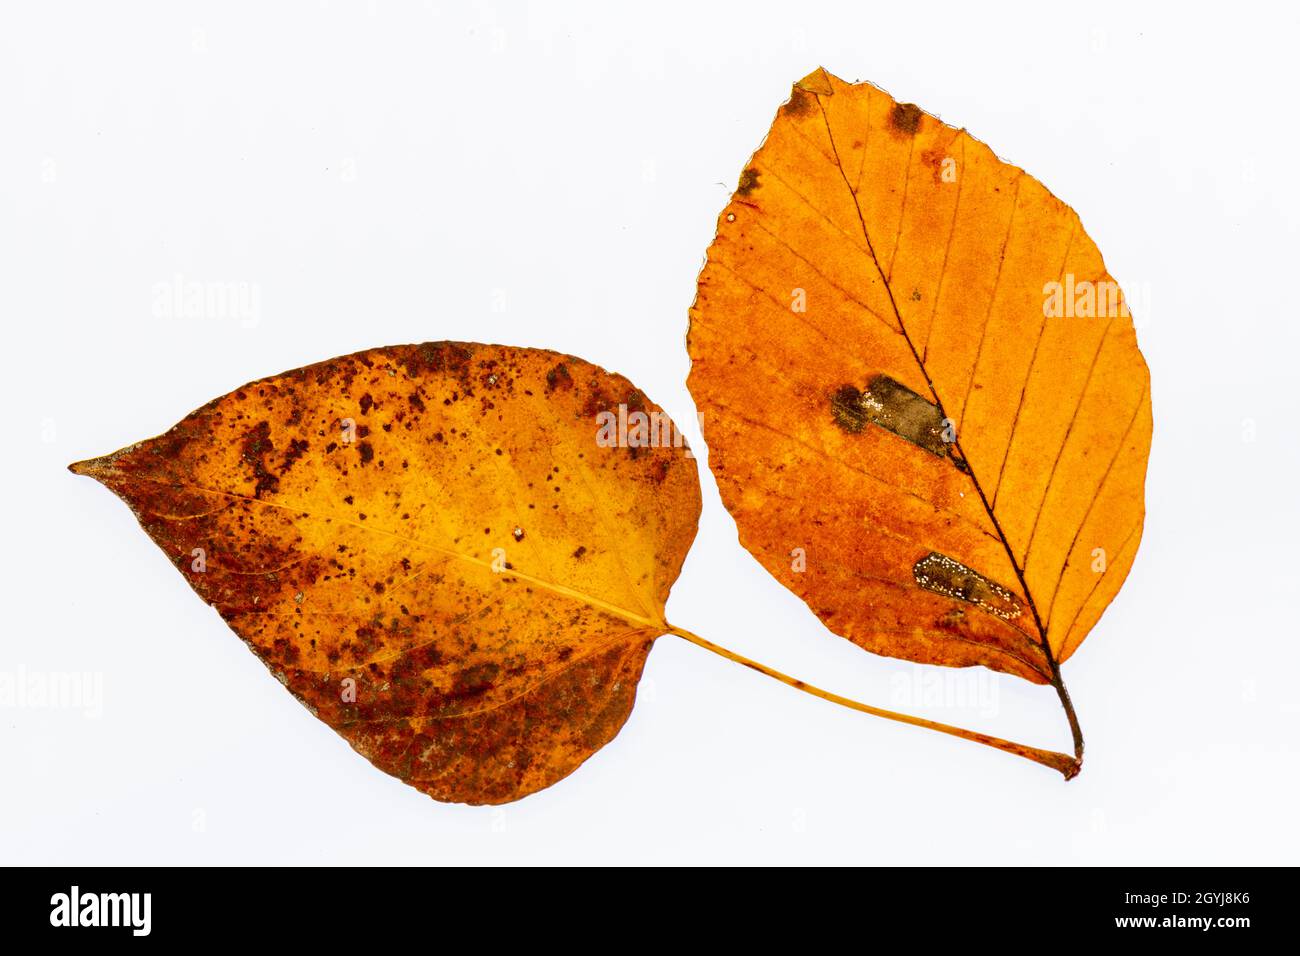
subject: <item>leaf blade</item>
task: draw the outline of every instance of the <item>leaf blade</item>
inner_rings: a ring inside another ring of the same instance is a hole
[[[296,696],[373,763],[439,799],[491,804],[516,799],[563,778],[616,734],[629,714],[649,646],[665,629],[662,608],[695,534],[700,499],[694,462],[677,447],[600,447],[594,414],[630,403],[659,414],[626,380],[574,358],[540,350],[433,342],[357,353],[252,383],[199,409],[163,436],[74,467],[118,492],[188,580]]]
[[[1083,281],[1112,282],[1075,214],[1023,171],[1000,162],[982,143],[868,84],[850,85],[817,70],[795,86],[719,221],[690,316],[691,391],[703,411],[712,469],[745,546],[833,630],[871,651],[918,661],[962,666],[977,663],[1040,682],[1057,682],[1055,666],[1072,653],[1120,586],[1131,562],[1150,435],[1149,379],[1127,313],[1072,327],[1043,315],[1045,283],[1079,272]],[[916,398],[931,402],[936,417],[950,418],[956,436],[946,463],[915,430]],[[948,600],[920,593],[915,568],[930,553],[948,556],[964,572],[946,583]],[[968,583],[991,581],[1025,611],[1015,621],[963,596]],[[1117,559],[1098,581],[1081,558],[1100,543]],[[1059,629],[1041,619],[1035,602],[1063,597]],[[794,573],[787,551],[805,546],[814,575]],[[894,392],[869,386],[887,380]],[[1070,398],[1053,405],[1054,391]]]

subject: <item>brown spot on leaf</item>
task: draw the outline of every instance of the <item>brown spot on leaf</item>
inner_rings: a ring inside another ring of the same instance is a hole
[[[245,433],[241,448],[241,457],[252,469],[255,482],[254,497],[260,498],[264,491],[274,491],[278,488],[279,478],[270,471],[266,464],[267,457],[275,450],[269,438],[270,430],[269,422],[264,420]]]
[[[284,474],[288,472],[296,461],[302,457],[304,453],[308,450],[309,444],[306,439],[294,439],[291,440],[288,448],[285,453],[284,458],[280,466],[280,474]]]
[[[816,101],[814,95],[796,85],[793,87],[790,99],[782,108],[789,116],[798,117],[811,113],[816,107]]]
[[[949,457],[952,445],[946,438],[950,435],[942,410],[937,406],[890,377],[882,374],[872,378],[865,392],[848,385],[841,387],[831,398],[831,408],[836,424],[848,432],[860,432],[868,422],[880,427],[939,457]]]
[[[759,185],[759,173],[757,169],[751,167],[745,169],[741,174],[736,194],[741,197],[748,197]]]
[[[573,389],[573,381],[567,364],[562,362],[557,364],[546,373],[546,387],[548,391]]]
[[[851,433],[861,432],[865,426],[866,418],[861,402],[863,393],[851,385],[844,385],[831,396],[830,403],[833,417],[837,425],[844,430]]]
[[[891,112],[890,119],[890,125],[897,132],[911,136],[917,132],[923,114],[919,107],[914,104],[906,103],[896,103]]]
[[[463,377],[468,370],[473,357],[473,351],[468,343],[444,342],[423,343],[419,345],[400,349],[398,359],[405,368],[408,375],[414,378],[430,373],[440,373],[451,372],[459,374]]]
[[[1021,615],[1021,606],[1013,592],[953,558],[935,552],[931,552],[913,566],[913,578],[920,587],[976,606],[1004,620],[1013,620]],[[959,615],[948,622],[950,626],[960,620]]]

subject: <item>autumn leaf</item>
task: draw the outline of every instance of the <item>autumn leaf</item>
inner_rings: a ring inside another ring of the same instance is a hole
[[[975,140],[866,84],[849,86],[819,70],[798,84],[721,218],[690,319],[691,389],[702,411],[712,467],[745,546],[834,631],[877,653],[953,667],[980,664],[1056,688],[1075,732],[1074,757],[875,707],[798,680],[666,621],[663,607],[695,534],[701,505],[696,467],[673,423],[626,380],[578,359],[540,350],[453,343],[373,349],[257,381],[203,406],[162,436],[71,467],[116,491],[188,581],[296,697],[375,765],[440,800],[501,804],[558,782],[614,737],[630,713],[648,650],[669,633],[824,701],[1016,753],[1073,777],[1082,763],[1082,737],[1060,671],[1120,587],[1137,550],[1151,421],[1147,374],[1122,297],[1072,211]]]
[[[834,632],[875,653],[931,664],[984,666],[1056,687],[1070,720],[1079,767],[1083,739],[1058,668],[1080,645],[1125,580],[1142,535],[1144,482],[1151,432],[1149,378],[1123,298],[1075,213],[1033,178],[967,134],[867,83],[848,84],[820,69],[796,84],[722,214],[691,312],[689,386],[700,410],[713,471],[744,546]]]
[[[440,343],[365,351],[253,382],[207,404],[161,436],[71,468],[105,483],[132,508],[144,529],[190,583],[298,699],[376,766],[440,800],[500,804],[559,781],[615,736],[628,717],[651,642],[667,630],[663,607],[696,532],[700,503],[696,465],[679,442],[641,445],[634,436],[647,422],[672,429],[666,417],[625,379],[580,360],[536,349]],[[598,414],[619,414],[633,421],[633,441],[598,442]]]

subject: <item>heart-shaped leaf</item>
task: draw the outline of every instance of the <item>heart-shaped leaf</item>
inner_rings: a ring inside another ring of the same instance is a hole
[[[363,351],[251,383],[202,407],[161,436],[71,468],[99,479],[123,499],[167,557],[296,697],[374,764],[439,800],[484,804],[513,800],[558,781],[615,736],[629,715],[648,650],[666,629],[663,607],[696,532],[700,503],[697,470],[667,418],[625,379],[578,359],[542,350],[451,342]]]

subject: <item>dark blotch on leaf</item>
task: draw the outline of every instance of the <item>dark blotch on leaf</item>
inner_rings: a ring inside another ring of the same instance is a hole
[[[267,468],[266,458],[275,450],[269,437],[270,427],[268,421],[261,421],[244,435],[242,447],[242,458],[252,469],[255,482],[254,497],[259,499],[264,491],[276,491],[280,479]]]
[[[563,363],[559,363],[548,371],[546,375],[546,385],[548,392],[558,389],[567,390],[573,388],[573,381],[567,365]]]
[[[813,110],[815,106],[815,98],[813,94],[795,85],[792,91],[790,100],[783,107],[788,114],[796,117],[805,115]]]
[[[759,186],[759,173],[755,168],[751,167],[744,170],[741,175],[736,193],[738,196],[747,197]]]
[[[1004,620],[1013,620],[1022,614],[1020,602],[1012,591],[951,557],[935,552],[930,552],[913,566],[913,578],[919,586],[927,590],[974,605],[991,614]]]
[[[905,103],[898,103],[893,108],[890,119],[891,126],[899,132],[910,135],[915,134],[918,129],[923,112],[915,104]]]
[[[832,413],[836,424],[845,431],[852,433],[861,432],[866,422],[866,416],[862,404],[862,393],[851,385],[844,385],[834,393],[830,400]]]
[[[296,439],[291,439],[290,444],[284,455],[284,459],[279,469],[281,474],[287,473],[298,459],[308,450],[309,444],[305,439]]]
[[[831,408],[837,424],[846,431],[860,432],[866,423],[874,424],[938,457],[948,458],[952,451],[945,419],[939,407],[888,376],[875,375],[864,393],[849,385],[841,387],[831,398]]]

